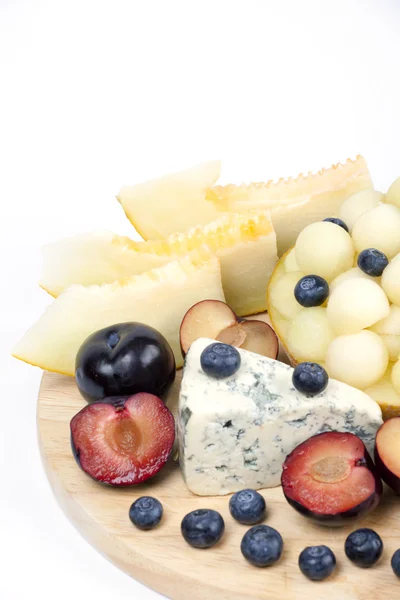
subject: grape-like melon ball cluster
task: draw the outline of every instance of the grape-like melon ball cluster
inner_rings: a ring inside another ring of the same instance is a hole
[[[336,220],[328,220],[308,225],[299,235],[295,246],[283,259],[279,273],[269,290],[269,301],[277,321],[277,328],[289,353],[295,361],[312,361],[322,363],[332,377],[361,389],[372,388],[385,378],[385,387],[390,381],[395,393],[400,393],[400,177],[390,187],[386,195],[374,190],[365,190],[354,195],[345,201]],[[298,292],[302,287],[298,282],[313,276],[323,278],[329,286],[328,300],[305,304]],[[393,363],[388,377],[388,365]]]

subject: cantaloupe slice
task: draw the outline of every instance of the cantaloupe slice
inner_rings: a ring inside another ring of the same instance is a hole
[[[372,180],[364,157],[359,156],[354,160],[348,160],[343,164],[337,164],[328,169],[323,169],[315,174],[300,175],[295,178],[281,179],[277,182],[271,181],[264,183],[252,183],[248,185],[237,185],[215,186],[207,192],[207,198],[213,201],[220,211],[245,212],[249,210],[271,210],[272,221],[277,235],[278,252],[280,256],[293,246],[299,233],[309,224],[333,216],[338,216],[341,204],[353,194],[365,189],[372,188]]]
[[[134,242],[128,238],[115,235],[107,232],[81,235],[48,245],[43,250],[43,267],[40,285],[55,297],[74,282],[84,285],[108,283],[118,279],[159,267],[172,260],[182,257],[203,246],[207,247],[220,258],[223,288],[227,302],[237,315],[244,316],[266,310],[265,291],[270,277],[277,261],[276,238],[268,213],[249,214],[242,215],[232,214],[221,216],[210,224],[193,228],[185,234],[174,234],[162,241]]]
[[[144,323],[153,327],[162,333],[171,345],[175,355],[177,366],[182,366],[183,362],[179,342],[179,329],[184,315],[191,306],[204,299],[213,299],[225,301],[221,281],[219,260],[206,252],[198,252],[194,257],[171,262],[160,268],[109,284],[85,287],[80,285],[72,286],[59,296],[14,348],[13,355],[19,359],[47,370],[54,371],[68,375],[74,375],[76,354],[84,340],[92,333],[104,327],[123,322],[134,321]]]
[[[216,182],[220,175],[221,165],[220,161],[209,161],[181,172],[170,174],[155,180],[131,186],[122,187],[117,197],[127,216],[144,240],[157,240],[162,239],[174,232],[184,232],[192,226],[206,224],[219,216],[217,208],[210,202],[206,200],[206,190]]]

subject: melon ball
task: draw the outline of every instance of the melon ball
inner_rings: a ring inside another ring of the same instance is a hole
[[[356,333],[376,323],[388,315],[390,311],[389,302],[384,292],[380,286],[374,282],[368,279],[358,278],[353,278],[343,282],[335,288],[328,301],[327,314],[330,322],[335,331],[339,334],[345,334]]]
[[[331,282],[329,287],[330,289],[330,294],[334,293],[333,292],[339,284],[350,279],[368,279],[375,282],[379,284],[380,282],[380,278],[374,278],[361,271],[358,267],[354,267],[344,272],[339,275]]]
[[[374,385],[364,390],[369,396],[379,404],[382,410],[384,420],[395,416],[399,416],[400,408],[400,394],[397,393],[394,388],[391,380],[392,366],[390,363],[383,377]]]
[[[333,223],[324,221],[310,224],[302,230],[297,239],[295,247],[295,257],[300,269],[307,274],[311,274],[318,275],[324,278],[329,282],[342,272],[351,268],[353,264],[354,254],[354,247],[350,235],[341,227]]]
[[[303,308],[295,317],[289,327],[287,335],[287,342],[289,353],[296,357],[296,360],[303,361],[313,361],[317,362],[324,361],[328,347],[334,338],[334,331],[330,324],[326,313],[326,309],[321,307],[315,307],[311,308]]]
[[[389,315],[369,328],[380,336],[386,345],[389,353],[389,359],[396,362],[400,354],[400,307],[391,304]]]
[[[391,375],[391,378],[392,384],[396,392],[400,394],[400,360],[398,360],[393,367]]]
[[[336,337],[331,343],[328,348],[326,358],[326,365],[330,376],[343,382],[363,390],[364,389],[372,386],[382,378],[388,366],[388,352],[386,347],[379,335],[370,331],[364,330],[358,333]]]
[[[368,248],[374,248],[379,250],[385,254],[388,258],[391,258],[400,252],[400,209],[390,204],[380,204],[380,205],[364,213],[356,222],[353,228],[352,236],[355,247],[358,252]]]
[[[346,224],[351,232],[355,223],[363,213],[379,205],[380,202],[383,202],[384,196],[382,193],[372,189],[368,189],[359,192],[349,197],[341,206],[339,216]]]
[[[387,192],[386,197],[386,202],[392,205],[394,205],[400,208],[400,177],[399,177],[392,183]]]
[[[389,299],[392,303],[400,306],[400,254],[399,254],[393,258],[385,269],[382,275],[381,283],[382,287],[386,294]]]
[[[302,307],[297,301],[294,295],[294,289],[299,280],[305,275],[301,272],[297,271],[283,274],[273,286],[271,286],[270,291],[269,300],[275,309],[286,319],[293,319],[302,308]]]
[[[284,261],[284,267],[286,272],[300,271],[296,261],[295,252],[295,248],[292,248],[288,253]]]

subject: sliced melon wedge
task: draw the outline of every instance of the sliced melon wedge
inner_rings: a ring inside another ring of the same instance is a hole
[[[315,174],[300,175],[295,178],[281,179],[277,182],[271,181],[264,183],[252,183],[248,185],[237,185],[215,186],[207,192],[207,198],[212,201],[221,211],[242,213],[251,210],[271,210],[272,221],[277,235],[279,257],[293,245],[299,233],[309,224],[331,216],[338,216],[341,204],[353,194],[362,190],[372,188],[372,182],[366,162],[363,157],[359,156],[354,160],[348,160],[343,164],[337,164],[328,169],[323,169]]]
[[[165,176],[155,180],[131,186],[122,187],[117,197],[127,216],[138,232],[146,240],[153,240],[162,239],[174,232],[182,232],[195,225],[207,224],[218,216],[218,210],[212,203],[206,200],[206,190],[216,182],[220,175],[221,165],[220,161],[209,161],[187,170]]]
[[[276,238],[268,213],[249,214],[243,215],[223,215],[208,225],[195,227],[184,234],[173,234],[163,241],[134,242],[128,238],[115,235],[107,232],[81,235],[48,245],[43,250],[43,267],[40,285],[55,297],[74,282],[84,285],[108,283],[124,277],[142,273],[152,268],[156,268],[205,246],[220,259],[223,288],[227,302],[238,316],[244,316],[264,311],[266,307],[265,291],[270,277],[277,261]]]
[[[135,321],[147,324],[161,332],[171,345],[175,355],[177,366],[182,366],[183,361],[180,349],[179,332],[182,319],[190,307],[201,300],[207,299],[226,300],[222,289],[219,260],[206,252],[199,252],[191,257],[169,263],[162,267],[148,272],[109,284],[89,286],[74,285],[59,296],[14,348],[13,355],[21,360],[48,370],[74,376],[76,354],[84,340],[92,333],[104,327],[122,322]]]

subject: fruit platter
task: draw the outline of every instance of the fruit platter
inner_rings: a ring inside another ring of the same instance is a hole
[[[145,183],[121,187],[117,199],[142,242],[105,231],[83,234],[44,246],[40,286],[55,299],[12,350],[16,358],[44,370],[38,401],[38,436],[44,465],[53,490],[64,511],[85,538],[116,565],[146,585],[172,599],[204,599],[363,600],[378,594],[379,599],[394,599],[400,577],[400,177],[383,193],[375,189],[365,160],[361,156],[318,172],[273,182],[218,185],[221,165],[216,160]]]

